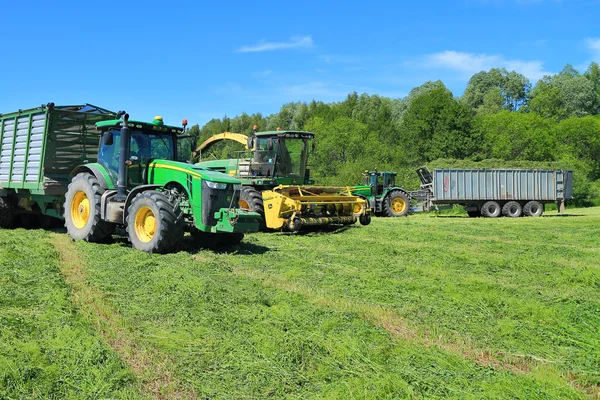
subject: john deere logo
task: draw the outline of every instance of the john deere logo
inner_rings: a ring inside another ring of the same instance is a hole
[[[231,196],[227,196],[229,197],[226,197],[226,201],[231,201]]]

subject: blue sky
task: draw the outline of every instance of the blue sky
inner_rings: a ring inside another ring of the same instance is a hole
[[[471,74],[494,67],[503,67],[523,73],[534,83],[545,74],[557,73],[569,62],[583,72],[591,61],[600,61],[600,0],[510,0],[404,1],[237,1],[217,2],[189,1],[54,2],[33,0],[25,6],[18,2],[3,3],[0,35],[2,39],[0,112],[8,112],[53,101],[57,104],[89,103],[115,110],[126,109],[134,119],[147,120],[162,114],[166,123],[178,125],[182,118],[201,125],[213,118],[258,112],[267,115],[278,111],[282,104],[293,101],[341,101],[353,91],[399,98],[426,81],[440,79],[457,95],[461,95]]]

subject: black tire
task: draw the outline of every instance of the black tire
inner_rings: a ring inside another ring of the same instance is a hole
[[[361,225],[366,226],[370,224],[371,222],[371,214],[369,213],[365,213],[359,217],[359,221]]]
[[[73,178],[69,185],[65,198],[64,212],[65,224],[68,233],[73,240],[83,240],[91,242],[100,242],[105,241],[110,238],[115,228],[115,224],[105,221],[101,219],[101,197],[105,190],[100,185],[96,177],[88,173],[80,173]]]
[[[522,207],[518,202],[514,201],[508,201],[502,208],[502,214],[507,217],[513,218],[517,218],[521,216],[522,214]]]
[[[497,202],[495,201],[487,201],[489,202],[484,203],[482,207],[481,208],[481,215],[485,217],[492,218],[496,218],[500,216],[501,214],[501,208]]]
[[[166,253],[174,251],[182,242],[184,234],[184,216],[178,205],[173,205],[165,194],[158,191],[151,190],[137,194],[128,209],[127,222],[126,230],[133,247],[137,249],[150,253]]]
[[[259,191],[250,186],[243,186],[240,193],[240,205],[245,208],[253,212],[260,214],[261,218],[259,225],[259,230],[262,231],[266,230],[266,224],[264,212],[264,205],[262,195]]]
[[[387,194],[383,202],[383,215],[389,217],[399,217],[408,215],[410,208],[410,203],[409,196],[405,193],[399,190],[393,190]]]
[[[287,223],[287,227],[288,231],[292,232],[296,232],[300,230],[302,227],[302,221],[298,218],[294,218],[292,219],[288,219]]]
[[[0,197],[0,228],[10,228],[14,226],[15,215],[15,211],[13,205],[9,201],[4,198]]]
[[[523,210],[524,215],[534,217],[538,217],[542,215],[544,211],[544,205],[536,201],[531,201],[527,203],[524,205]]]
[[[474,218],[481,217],[481,212],[478,210],[467,211],[467,213],[470,218]]]

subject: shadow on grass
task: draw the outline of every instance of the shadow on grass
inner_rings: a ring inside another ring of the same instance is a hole
[[[357,225],[345,225],[341,226],[313,226],[303,227],[299,232],[291,233],[286,233],[284,234],[291,235],[310,236],[314,236],[322,234],[337,234],[345,232],[350,229],[355,229]]]
[[[586,215],[580,214],[568,214],[560,213],[562,214],[548,215],[542,215],[542,217],[546,218],[565,217],[582,217]]]

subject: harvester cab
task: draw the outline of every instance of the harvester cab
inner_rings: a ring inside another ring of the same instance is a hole
[[[410,208],[410,197],[408,192],[401,187],[396,186],[395,181],[397,173],[389,171],[380,171],[376,170],[370,171],[363,172],[363,185],[352,188],[352,193],[365,198],[374,214],[378,216],[398,217],[407,215]]]
[[[365,200],[353,195],[347,187],[315,187],[308,168],[308,157],[313,148],[314,134],[310,132],[286,130],[259,132],[255,128],[250,136],[237,133],[226,132],[210,137],[198,147],[197,153],[200,153],[214,143],[224,140],[232,140],[244,145],[246,149],[238,159],[202,161],[198,165],[236,177],[242,181],[242,189],[239,203],[241,207],[259,213],[263,217],[261,228],[298,230],[305,226],[346,225],[359,221],[365,226],[371,221]]]
[[[252,153],[248,160],[239,164],[239,171],[241,176],[245,176],[256,181],[256,185],[270,188],[274,185],[283,185],[310,184],[314,183],[310,178],[310,172],[308,168],[308,158],[314,136],[311,132],[287,131],[255,132],[248,138],[247,147]]]
[[[151,123],[130,120],[127,114],[121,112],[117,115],[124,118],[98,122],[95,127],[102,132],[97,162],[78,166],[72,173],[73,178],[65,197],[65,219],[67,230],[73,239],[82,239],[90,241],[101,241],[109,237],[116,226],[125,227],[133,247],[149,252],[170,252],[181,242],[185,230],[189,232],[197,239],[206,244],[235,244],[242,240],[244,232],[257,232],[260,218],[258,214],[238,209],[237,204],[241,188],[240,181],[232,177],[187,163],[191,158],[191,137],[185,134],[185,119],[183,128],[165,125],[159,116]]]

